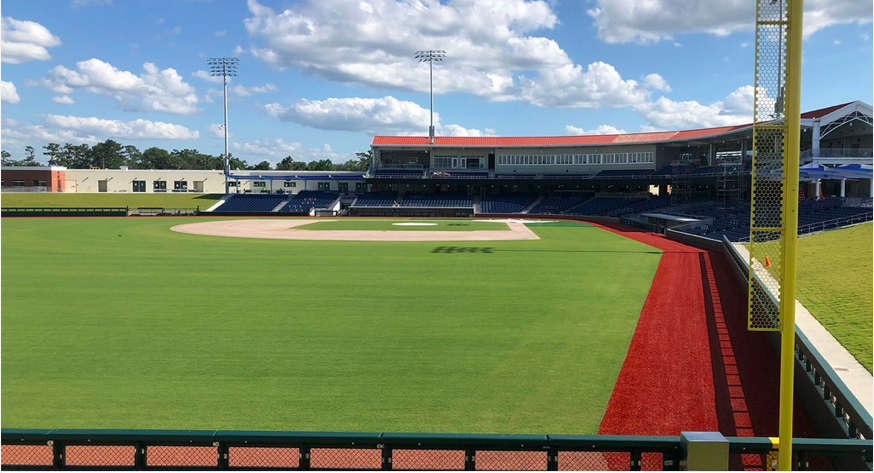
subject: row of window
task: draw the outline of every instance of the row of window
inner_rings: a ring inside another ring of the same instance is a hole
[[[486,159],[478,156],[457,156],[435,155],[433,159],[433,165],[432,169],[485,169],[486,165]]]
[[[590,165],[613,164],[641,164],[654,163],[654,152],[632,152],[630,153],[614,153],[580,154],[538,155],[501,155],[497,156],[497,165]]]
[[[266,188],[267,186],[266,181],[253,181],[253,188]],[[296,182],[292,181],[283,181],[283,188],[292,188],[296,187]],[[239,183],[236,181],[232,181],[228,183],[232,187],[236,187]]]
[[[25,180],[11,180],[11,187],[25,187],[26,185]],[[46,180],[38,180],[34,179],[32,185],[36,187],[46,187]],[[6,187],[6,181],[2,181],[2,183],[0,183],[0,187]]]

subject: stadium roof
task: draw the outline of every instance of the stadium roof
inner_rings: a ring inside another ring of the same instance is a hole
[[[430,145],[428,136],[394,136],[380,135],[374,136],[371,145],[381,147],[550,147],[636,144],[649,144],[711,139],[734,132],[751,130],[753,124],[749,124],[675,131],[599,135],[555,136],[480,137],[440,136],[434,138],[434,145]],[[854,101],[806,112],[801,115],[802,120],[811,120],[826,117],[850,106],[871,108],[866,103]]]

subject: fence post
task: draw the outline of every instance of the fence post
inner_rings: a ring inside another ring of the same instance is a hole
[[[49,440],[49,443],[52,447],[53,461],[52,459],[53,469],[57,470],[65,468],[65,445],[61,442],[53,440]]]
[[[135,447],[135,470],[145,470],[147,466],[147,449],[146,445],[142,442],[136,442]]]
[[[468,471],[472,471],[476,469],[475,462],[476,449],[465,449],[465,467],[464,469]]]
[[[629,471],[641,471],[641,467],[642,457],[641,451],[638,449],[631,449],[630,454],[630,466]]]
[[[311,453],[309,445],[301,445],[299,449],[299,468],[302,470],[310,470],[311,466],[311,462],[310,455]]]
[[[392,447],[384,445],[382,449],[382,470],[393,470],[392,461]]]
[[[547,450],[547,471],[558,471],[558,451],[551,448]]]
[[[229,469],[229,447],[226,443],[220,442],[216,442],[213,444],[217,447],[218,457],[218,470],[225,470]]]

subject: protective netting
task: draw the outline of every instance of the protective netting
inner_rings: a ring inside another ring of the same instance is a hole
[[[478,451],[476,454],[476,470],[514,470],[518,471],[533,470],[546,470],[547,466],[547,452],[535,451]]]
[[[464,470],[465,466],[465,450],[439,450],[397,449],[392,452],[392,469],[399,470]]]
[[[782,296],[784,237],[786,229],[784,210],[786,172],[784,168],[786,148],[786,125],[784,111],[787,71],[786,43],[788,28],[788,0],[757,0],[755,89],[754,104],[754,143],[751,202],[750,269],[750,297],[748,326],[750,330],[764,330],[775,331],[780,329],[783,306]]]
[[[285,469],[298,468],[300,463],[300,450],[296,448],[272,447],[228,447],[228,466],[231,468],[280,468]]]
[[[89,445],[66,445],[66,453],[65,464],[71,466],[132,467],[135,465],[135,446],[111,446]]]
[[[378,449],[325,448],[313,448],[311,451],[311,468],[316,469],[380,469],[382,465],[382,451]]]
[[[3,445],[0,449],[0,459],[3,467],[12,466],[40,466],[51,467],[53,463],[53,450],[52,446],[46,445],[12,445]]]
[[[218,461],[218,456],[217,447],[213,446],[149,446],[147,449],[147,466],[164,467],[214,467]]]

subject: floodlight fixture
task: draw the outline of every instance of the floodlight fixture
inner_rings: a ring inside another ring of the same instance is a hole
[[[225,194],[229,194],[229,183],[228,181],[230,169],[229,160],[229,144],[228,121],[228,77],[237,76],[239,59],[235,57],[224,57],[220,58],[209,58],[207,62],[210,69],[210,76],[218,77],[222,77],[223,81],[224,111],[224,120],[222,128],[224,132],[224,163],[225,189]]]
[[[429,138],[429,143],[433,145],[435,136],[434,117],[434,105],[433,82],[433,62],[442,62],[446,56],[446,50],[420,50],[415,53],[414,58],[418,60],[418,62],[425,62],[429,63],[430,100],[430,115]]]

